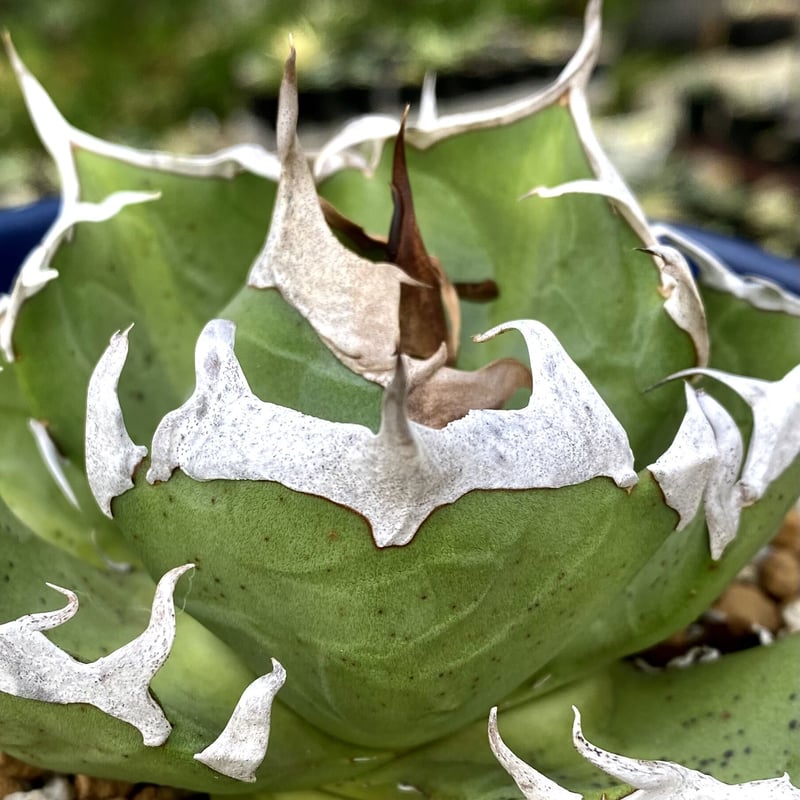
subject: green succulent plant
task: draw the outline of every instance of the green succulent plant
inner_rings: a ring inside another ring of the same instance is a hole
[[[539,93],[498,109],[439,117],[428,86],[416,121],[376,116],[353,121],[311,159],[300,148],[294,51],[286,61],[277,125],[277,154],[245,144],[202,158],[141,151],[103,141],[69,125],[7,41],[7,50],[33,121],[60,172],[61,212],[4,299],[0,339],[6,362],[0,377],[0,750],[49,768],[206,791],[287,798],[506,798],[521,792],[528,798],[800,797],[800,643],[796,632],[767,645],[682,669],[645,671],[628,658],[695,620],[774,533],[800,487],[800,300],[763,280],[741,278],[670,227],[651,224],[598,145],[584,93],[600,43],[600,3],[591,0],[582,45],[557,80]],[[699,266],[697,282],[684,259],[687,252]]]

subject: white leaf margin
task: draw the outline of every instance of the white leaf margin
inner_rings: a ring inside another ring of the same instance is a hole
[[[219,773],[243,782],[252,783],[256,781],[256,771],[265,758],[269,741],[272,703],[286,680],[286,672],[280,662],[273,658],[271,672],[256,679],[244,690],[227,724],[216,740],[202,751],[193,755],[194,759]]]
[[[574,720],[572,734],[574,747],[584,759],[608,775],[634,788],[633,793],[627,796],[628,800],[731,800],[800,800],[800,790],[791,784],[788,774],[779,777],[733,785],[724,783],[708,775],[673,762],[633,759],[607,751],[589,742],[583,734],[580,711],[573,705]],[[497,707],[490,710],[488,729],[490,748],[500,764],[513,779],[526,800],[582,800],[583,795],[566,790],[517,757],[502,740],[497,725]]]
[[[661,488],[667,504],[679,514],[678,531],[682,530],[694,519],[702,504],[705,512],[712,558],[719,561],[730,542],[734,540],[738,528],[742,506],[737,481],[742,464],[743,444],[740,431],[730,414],[711,396],[697,391],[685,381],[686,413],[671,445],[655,462],[647,467]]]
[[[476,410],[438,430],[409,421],[406,411],[407,390],[405,361],[399,360],[393,381],[385,391],[381,427],[377,434],[360,425],[331,422],[261,400],[252,393],[234,351],[234,322],[213,319],[199,336],[195,355],[196,389],[186,404],[164,416],[153,437],[148,482],[168,481],[176,467],[195,480],[216,479],[274,481],[296,491],[323,497],[363,514],[371,526],[373,538],[378,548],[407,545],[434,509],[452,503],[472,490],[550,488],[579,484],[598,476],[610,477],[620,488],[629,489],[638,481],[626,432],[597,392],[546,326],[528,319],[499,325],[476,339],[481,342],[508,330],[518,330],[525,339],[536,381],[527,407],[520,410]],[[87,439],[87,462],[94,457],[91,452],[119,433],[118,401],[113,399],[91,410],[96,423]],[[120,349],[118,356],[103,356],[100,362],[114,365],[103,381],[112,394],[125,360]],[[102,469],[89,475],[95,496],[111,502]]]
[[[706,376],[725,385],[736,393],[750,406],[753,416],[753,429],[741,475],[736,485],[740,507],[750,506],[762,497],[771,483],[782,474],[800,454],[800,363],[779,380],[769,381],[737,375],[710,368],[698,368],[683,370],[670,376],[666,380],[698,376]]]
[[[110,342],[94,369],[88,383],[85,435],[85,456],[86,474],[91,491],[102,512],[111,519],[111,499],[133,487],[132,477],[136,468],[147,455],[147,448],[134,443],[126,429],[117,391],[120,373],[127,357],[129,328],[112,334]]]
[[[100,222],[112,218],[126,206],[158,199],[161,193],[121,191],[113,193],[97,204],[81,201],[81,188],[75,160],[75,149],[81,149],[135,166],[189,176],[231,178],[244,171],[274,181],[280,177],[280,163],[277,156],[259,145],[249,144],[235,145],[207,155],[187,156],[152,150],[140,150],[106,141],[74,127],[62,115],[41,84],[28,69],[14,47],[9,32],[3,32],[3,42],[33,124],[45,148],[54,160],[61,185],[61,205],[57,216],[39,244],[29,253],[16,278],[10,294],[0,294],[0,350],[8,362],[13,362],[16,357],[13,346],[13,330],[22,305],[59,274],[49,266],[61,242],[69,239],[76,224],[82,222]]]
[[[64,469],[65,459],[61,455],[49,434],[46,424],[39,420],[31,418],[28,421],[28,428],[32,435],[41,458],[48,472],[63,496],[73,508],[80,510],[80,506],[74,491],[67,478]]]

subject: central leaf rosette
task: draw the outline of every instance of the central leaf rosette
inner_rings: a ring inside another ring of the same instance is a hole
[[[536,673],[629,582],[674,527],[675,517],[648,471],[637,478],[627,434],[600,394],[546,325],[529,320],[499,324],[476,339],[481,342],[514,328],[526,345],[530,370],[517,358],[501,358],[473,373],[455,368],[460,344],[460,293],[473,302],[503,296],[504,287],[489,280],[453,284],[438,261],[427,253],[416,221],[401,129],[394,150],[391,186],[394,209],[386,241],[371,236],[320,199],[296,134],[297,96],[292,53],[282,87],[277,138],[282,170],[269,236],[247,279],[249,286],[219,318],[206,325],[196,345],[196,388],[187,402],[164,417],[154,433],[148,469],[129,476],[146,451],[128,438],[116,392],[127,354],[127,334],[117,334],[90,381],[87,426],[87,472],[100,505],[113,514],[154,575],[177,563],[195,563],[198,574],[186,607],[232,645],[254,670],[263,670],[266,652],[281,660],[289,676],[279,699],[331,735],[363,745],[403,748],[429,741],[475,720]],[[284,340],[298,361],[297,382],[315,372],[314,387],[341,400],[330,420],[265,399],[250,388],[253,375],[270,396],[269,357],[238,359],[234,346],[237,320],[250,340],[254,316],[277,314],[295,335]],[[350,397],[374,408],[375,386],[382,387],[377,431],[348,418]],[[519,389],[531,390],[524,409],[502,410]]]

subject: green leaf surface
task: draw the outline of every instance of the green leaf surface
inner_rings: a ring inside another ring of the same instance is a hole
[[[378,385],[367,381],[346,368],[322,342],[302,315],[287,303],[276,289],[263,290],[245,287],[216,316],[237,323],[236,352],[252,390],[262,400],[298,410],[314,416],[334,421],[362,424],[376,431],[379,426],[382,390]]]
[[[240,481],[195,482],[177,471],[168,482],[149,486],[140,474],[136,488],[114,500],[116,519],[154,576],[168,565],[190,561],[199,566],[187,608],[255,668],[267,654],[279,659],[292,677],[282,691],[282,700],[319,728],[357,743],[406,748],[445,734],[482,715],[532,673],[565,643],[565,631],[582,627],[627,583],[671,531],[676,517],[662,502],[660,491],[646,472],[630,496],[605,478],[558,490],[473,492],[433,513],[408,546],[376,550],[363,518],[324,499],[293,492],[277,484]]]
[[[236,654],[183,610],[196,585],[192,576],[176,593],[177,633],[171,654],[152,682],[152,692],[175,728],[164,746],[144,747],[136,729],[85,704],[61,705],[23,699],[0,692],[0,750],[26,761],[69,773],[79,772],[135,782],[144,781],[222,793],[249,791],[251,786],[217,774],[193,759],[193,755],[211,743],[221,731],[241,694],[256,674],[242,664]],[[0,502],[0,581],[3,605],[2,623],[31,612],[61,607],[64,598],[45,586],[46,581],[77,591],[80,601],[78,615],[47,634],[51,639],[79,660],[93,660],[132,640],[146,627],[155,584],[142,572],[123,573],[100,570],[58,550],[34,536]],[[258,776],[265,789],[290,789],[354,775],[386,759],[386,754],[342,744],[311,728],[277,701],[273,706],[270,748]],[[269,671],[269,658],[260,659],[258,674]]]
[[[85,474],[71,462],[63,459],[61,463],[63,473],[78,503],[78,509],[69,502],[48,470],[28,426],[29,414],[17,385],[15,365],[8,365],[0,374],[0,498],[17,517],[40,537],[62,549],[98,567],[104,566],[106,559],[127,563],[136,562],[137,558],[121,536],[115,524],[101,513],[90,491]]]
[[[583,760],[572,747],[572,704],[581,710],[586,738],[594,744],[627,757],[668,760],[710,774],[724,782],[735,783],[780,776],[785,770],[796,785],[800,782],[800,691],[796,682],[800,663],[800,638],[796,634],[772,645],[725,656],[717,662],[684,669],[672,669],[653,674],[643,672],[624,662],[519,707],[499,712],[498,723],[504,741],[519,757],[565,787],[583,794],[585,800],[615,800],[629,795],[631,791]],[[496,800],[521,796],[515,786],[493,758],[488,746],[485,720],[480,720],[453,736],[420,749],[354,781],[326,787],[338,795],[356,800],[399,800],[418,795],[433,800]]]
[[[796,499],[800,478],[800,457],[772,486],[765,496],[753,506],[743,509],[737,537],[728,547],[720,560],[716,562],[711,559],[708,543],[708,534],[702,513],[683,530],[673,532],[643,568],[605,610],[584,630],[579,633],[535,679],[549,673],[554,683],[597,668],[598,662],[608,662],[654,645],[692,622],[708,609],[736,575],[774,535],[788,510]]]
[[[161,191],[160,200],[126,208],[106,223],[77,225],[72,241],[62,245],[52,265],[61,275],[23,305],[14,334],[21,384],[37,417],[48,419],[53,436],[68,456],[82,463],[87,379],[114,332],[136,323],[131,339],[136,342],[119,389],[128,427],[134,440],[146,440],[163,414],[183,401],[192,385],[193,344],[203,325],[243,287],[249,268],[263,241],[275,192],[274,183],[245,173],[233,179],[191,178],[129,166],[112,159],[78,150],[77,155],[84,200],[97,200],[116,190]]]
[[[761,310],[743,300],[726,293],[701,285],[700,289],[706,309],[709,331],[712,343],[710,366],[731,373],[772,381],[779,380],[793,367],[800,362],[800,318],[782,312]]]
[[[472,370],[498,357],[513,355],[526,363],[525,350],[500,339],[476,346],[468,338],[499,323],[521,318],[534,318],[548,325],[601,394],[627,430],[640,465],[651,462],[665,449],[683,415],[679,387],[669,387],[662,393],[644,393],[645,389],[674,371],[694,364],[694,351],[687,335],[674,325],[663,310],[656,271],[650,258],[633,250],[642,243],[604,198],[588,196],[518,200],[530,188],[591,176],[568,110],[556,105],[526,119],[500,127],[468,132],[442,141],[424,151],[408,146],[407,159],[418,223],[429,252],[438,257],[452,281],[496,280],[500,293],[498,299],[487,304],[463,303],[462,349],[458,365]],[[321,193],[351,218],[371,231],[386,232],[391,215],[391,198],[388,190],[391,150],[385,147],[381,163],[372,179],[352,169],[338,173],[322,183]]]

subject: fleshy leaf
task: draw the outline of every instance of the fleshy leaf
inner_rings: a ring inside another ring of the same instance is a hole
[[[145,746],[158,746],[168,738],[172,727],[149,693],[148,688],[151,680],[167,659],[175,633],[175,615],[171,595],[178,580],[193,564],[169,571],[156,587],[149,627],[137,639],[108,655],[88,664],[78,662],[47,639],[41,632],[62,624],[78,612],[78,599],[74,592],[51,584],[47,585],[68,597],[68,605],[58,611],[30,614],[0,626],[0,647],[4,654],[0,662],[0,691],[20,697],[54,703],[88,703],[136,727],[141,732]]]
[[[278,661],[272,659],[272,672],[258,678],[246,688],[235,708],[228,723],[217,739],[200,753],[195,754],[194,758],[217,772],[244,782],[255,782],[257,769],[263,761],[267,751],[270,729],[271,708],[275,696],[285,681],[286,673]]]
[[[733,785],[727,784],[701,772],[667,761],[651,761],[629,758],[604,750],[588,741],[582,732],[580,711],[573,706],[575,717],[573,728],[573,742],[579,754],[602,771],[638,790],[627,796],[641,800],[726,800],[795,800],[800,797],[800,790],[792,785],[787,774],[779,778],[759,780]],[[500,738],[497,728],[496,709],[492,709],[489,720],[489,736],[493,751],[498,760],[514,779],[527,800],[581,800],[585,796],[565,790],[514,755]]]
[[[23,699],[0,691],[0,750],[31,763],[66,772],[73,771],[134,782],[155,782],[207,792],[242,792],[241,782],[210,771],[192,757],[211,743],[224,727],[232,710],[255,676],[230,649],[183,611],[176,616],[177,632],[168,660],[152,679],[151,688],[174,731],[161,747],[145,747],[140,733],[130,725],[86,704],[57,704]],[[80,663],[106,658],[112,648],[122,648],[146,626],[148,606],[154,584],[141,571],[113,572],[96,569],[56,549],[27,532],[0,501],[0,579],[3,584],[4,613],[22,615],[32,607],[45,607],[52,602],[51,592],[43,591],[46,576],[75,587],[81,599],[81,610],[70,623],[48,630],[48,638]],[[272,743],[262,768],[258,769],[259,787],[280,790],[352,776],[386,760],[387,754],[338,742],[316,730],[276,701],[271,714]],[[81,730],[80,747],[76,748],[75,731]],[[175,603],[186,604],[180,596]]]
[[[521,705],[501,705],[499,715],[506,760],[519,770],[518,774],[532,791],[531,796],[544,800],[574,798],[589,800],[618,800],[631,797],[632,789],[596,767],[575,751],[571,734],[575,719],[570,707],[577,705],[584,711],[590,741],[600,743],[608,750],[685,765],[682,769],[713,774],[717,781],[748,786],[762,779],[773,779],[787,771],[795,785],[800,779],[799,719],[800,703],[796,680],[800,657],[796,635],[773,645],[724,656],[715,663],[649,673],[623,662]],[[376,797],[398,800],[407,795],[401,787],[414,787],[422,797],[508,798],[516,795],[511,779],[487,746],[485,717],[446,738],[409,753],[352,782],[326,786],[337,795],[365,800]],[[683,795],[675,792],[668,800],[683,800]],[[741,789],[734,797],[747,797]]]
[[[177,367],[176,360],[186,364],[199,328],[240,290],[263,236],[263,230],[274,195],[279,166],[276,158],[257,146],[238,146],[209,156],[180,156],[113,145],[76,129],[65,120],[37,80],[30,73],[7,42],[9,54],[34,123],[57,166],[62,185],[61,213],[41,245],[31,254],[12,291],[2,324],[4,349],[19,355],[19,383],[31,403],[31,416],[47,420],[51,436],[61,451],[78,465],[82,459],[86,391],[89,375],[111,332],[133,323],[140,323],[140,343],[128,369],[137,377],[122,387],[127,421],[136,438],[143,430],[148,437],[164,411],[183,399],[192,374]],[[70,239],[69,230],[78,215],[93,219],[108,218],[122,203],[152,198],[160,193],[160,201],[130,206],[100,225],[78,225]],[[152,381],[162,392],[144,399],[138,384]],[[231,212],[223,218],[216,210],[221,206]]]
[[[727,546],[717,562],[709,549],[710,536],[704,516],[700,514],[683,530],[673,532],[649,561],[586,629],[580,630],[557,657],[534,676],[532,683],[550,674],[552,686],[596,668],[599,662],[607,662],[651,647],[694,621],[704,613],[740,571],[774,535],[786,513],[795,501],[800,478],[800,458],[771,486],[763,498],[752,506],[743,508],[736,536]]]
[[[575,718],[573,730],[573,740],[576,748],[583,757],[608,774],[640,790],[632,795],[640,800],[672,800],[678,797],[684,800],[733,800],[737,798],[756,800],[800,800],[800,790],[790,784],[788,773],[779,778],[753,781],[733,786],[719,781],[701,772],[683,767],[675,763],[627,758],[604,750],[590,743],[582,733],[580,712],[574,707]]]
[[[111,521],[103,516],[93,499],[86,476],[72,461],[64,457],[51,437],[48,424],[32,417],[17,385],[17,363],[6,367],[0,374],[0,497],[17,517],[42,538],[90,563],[100,566],[112,560],[127,563],[138,561]]]
[[[234,325],[217,319],[208,324],[198,342],[196,355],[197,383],[195,392],[185,405],[165,417],[154,435],[148,481],[166,481],[177,466],[194,479],[273,480],[295,490],[325,497],[361,512],[369,521],[378,547],[408,544],[430,512],[476,489],[515,489],[574,485],[603,474],[613,478],[618,485],[627,489],[636,483],[632,454],[623,429],[547,328],[535,322],[510,323],[483,334],[482,341],[513,327],[522,332],[528,344],[533,371],[539,377],[527,408],[521,411],[477,410],[437,431],[407,421],[405,376],[399,368],[385,395],[382,426],[377,436],[364,428],[312,418],[295,411],[260,401],[253,395],[233,351]]]

